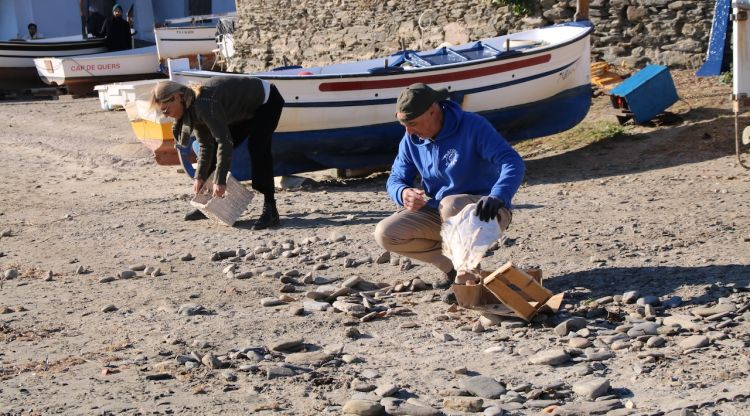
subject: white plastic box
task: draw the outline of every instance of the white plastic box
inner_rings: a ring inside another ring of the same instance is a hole
[[[212,198],[211,194],[213,183],[213,174],[209,179],[205,181],[200,191],[191,201],[191,205],[197,208],[208,217],[219,221],[227,225],[232,226],[242,214],[252,200],[253,196],[253,192],[246,188],[229,173],[227,176],[225,197],[221,198]]]

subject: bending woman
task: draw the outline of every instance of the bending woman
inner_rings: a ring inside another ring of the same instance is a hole
[[[251,161],[252,187],[264,195],[263,212],[252,228],[258,230],[279,225],[279,217],[274,197],[273,166],[271,147],[272,136],[278,124],[284,103],[283,99],[275,86],[264,80],[252,77],[221,76],[212,78],[201,86],[193,88],[171,81],[161,81],[154,89],[152,99],[163,115],[176,119],[173,129],[175,140],[184,145],[189,143],[190,134],[194,133],[200,145],[193,190],[197,194],[212,171],[216,171],[216,179],[212,191],[213,197],[222,197],[226,189],[226,178],[230,168],[233,149],[246,138]],[[206,218],[198,211],[186,214],[185,220]]]

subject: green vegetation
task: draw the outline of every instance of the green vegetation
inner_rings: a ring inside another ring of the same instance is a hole
[[[599,142],[615,139],[627,135],[627,130],[631,127],[623,126],[616,122],[598,120],[600,121],[584,122],[570,130],[555,135],[527,140],[516,143],[513,147],[525,158],[533,158],[539,156],[545,156],[584,147]]]
[[[534,13],[534,1],[530,0],[490,0],[490,3],[495,6],[509,6],[512,13],[516,15],[525,16],[530,15]]]
[[[733,73],[731,69],[730,70],[725,72],[721,73],[718,79],[719,83],[722,85],[732,85],[733,81]]]

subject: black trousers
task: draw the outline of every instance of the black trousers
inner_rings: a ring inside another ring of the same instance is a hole
[[[274,182],[272,148],[272,137],[280,118],[284,104],[284,100],[276,87],[272,83],[268,101],[257,109],[252,119],[244,120],[236,123],[232,123],[229,127],[235,149],[246,137],[251,162],[252,188],[263,194],[266,201],[274,199]]]

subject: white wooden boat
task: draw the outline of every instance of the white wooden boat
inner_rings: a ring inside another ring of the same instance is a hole
[[[34,58],[43,57],[60,57],[91,54],[105,52],[106,48],[103,39],[93,38],[83,40],[80,35],[31,40],[27,41],[0,41],[0,89],[18,89],[44,85],[41,81],[35,67]]]
[[[164,60],[170,58],[178,58],[198,55],[213,56],[213,50],[217,48],[216,39],[216,27],[214,26],[163,27],[155,28],[154,31],[159,59]]]
[[[211,68],[214,62],[217,48],[217,25],[220,19],[234,18],[235,13],[194,16],[183,18],[170,19],[164,22],[163,26],[153,28],[160,61],[163,65],[167,59],[184,58],[189,58],[191,68]]]
[[[172,120],[164,116],[155,108],[150,105],[150,99],[153,89],[161,79],[144,80],[98,85],[94,88],[98,92],[101,108],[105,110],[120,109],[124,108],[135,137],[154,153],[156,163],[162,165],[176,165],[180,163],[174,144],[172,132]]]
[[[416,82],[424,82],[436,88],[447,88],[452,98],[466,110],[482,114],[510,141],[550,135],[573,127],[585,117],[591,104],[590,63],[590,37],[593,27],[588,20],[531,30],[452,47],[447,47],[421,52],[401,51],[386,58],[308,68],[287,68],[250,74],[226,74],[207,71],[185,70],[173,72],[172,78],[181,83],[203,82],[213,76],[255,76],[274,82],[286,102],[274,139],[275,175],[282,175],[328,168],[354,168],[391,164],[404,129],[394,118],[396,98],[405,87]],[[246,159],[231,168],[237,179],[249,178],[249,163]],[[244,146],[234,154],[240,158]],[[189,164],[184,163],[187,172],[191,171]]]
[[[94,91],[94,86],[99,84],[160,77],[158,58],[155,45],[141,48],[96,54],[58,58],[38,58],[34,60],[38,73],[44,82],[50,85],[64,86],[74,96],[88,95]]]
[[[217,33],[216,42],[218,49],[218,53],[224,62],[228,62],[233,58],[235,53],[234,38],[235,18],[230,17],[220,19],[217,28]]]
[[[138,100],[149,100],[151,92],[155,86],[161,79],[150,79],[124,82],[118,82],[107,84],[97,85],[93,88],[98,94],[101,109],[108,111],[123,109],[129,103]]]

